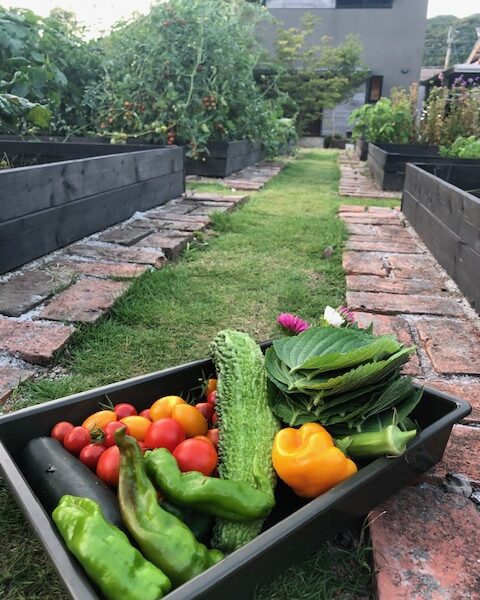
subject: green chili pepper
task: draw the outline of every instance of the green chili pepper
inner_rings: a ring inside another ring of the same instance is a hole
[[[115,439],[120,449],[120,470],[118,490],[119,504],[123,521],[144,555],[153,563],[165,572],[175,586],[181,585],[202,572],[223,558],[223,554],[217,550],[208,550],[206,546],[198,542],[187,526],[178,518],[161,508],[158,502],[157,492],[147,476],[143,456],[136,440],[132,437],[125,434],[125,429],[120,429],[115,432]]]
[[[158,600],[171,589],[171,583],[163,572],[144,558],[138,550],[131,545],[126,535],[120,530],[106,521],[99,505],[91,499],[64,495],[51,515],[68,548],[76,557],[88,575],[108,600]]]
[[[234,521],[244,521],[264,518],[269,514],[275,503],[274,495],[254,488],[243,482],[222,479],[206,476],[199,472],[193,471],[185,473],[181,472],[174,457],[165,448],[159,448],[147,454],[145,458],[147,472],[154,483],[166,497],[177,504],[190,507],[203,512]]]

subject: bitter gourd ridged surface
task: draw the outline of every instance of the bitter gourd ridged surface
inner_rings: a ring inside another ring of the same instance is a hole
[[[221,478],[244,482],[273,495],[276,477],[272,464],[271,454],[274,437],[279,428],[279,423],[271,411],[268,402],[266,376],[264,365],[264,358],[260,348],[252,338],[245,333],[229,330],[223,330],[217,335],[212,344],[211,350],[217,373],[217,409],[219,433],[219,473]],[[241,523],[236,523],[223,519],[216,519],[211,545],[225,552],[230,552],[242,546],[257,536],[261,531],[263,520]]]

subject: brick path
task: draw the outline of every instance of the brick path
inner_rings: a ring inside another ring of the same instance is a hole
[[[20,382],[45,373],[45,368],[52,364],[56,352],[66,344],[73,333],[77,323],[91,323],[102,317],[129,287],[133,279],[149,269],[159,269],[169,260],[175,260],[184,248],[209,225],[211,213],[230,211],[248,199],[246,195],[219,194],[188,192],[184,196],[170,201],[158,208],[137,214],[127,221],[84,239],[6,275],[0,277],[0,406],[8,398]],[[262,186],[281,170],[281,166],[273,163],[263,163],[236,173],[234,177],[255,189]]]
[[[360,161],[354,152],[341,152],[339,162],[341,175],[339,185],[339,195],[346,197],[385,199],[401,199],[401,192],[396,192],[382,191],[378,186],[371,174],[365,161]]]
[[[222,179],[199,176],[187,176],[187,182],[216,183],[232,189],[240,190],[257,191],[263,188],[266,183],[274,176],[279,173],[285,163],[277,163],[268,161],[244,168],[240,171]]]
[[[460,600],[480,598],[480,509],[480,339],[479,318],[406,222],[399,211],[381,207],[341,206],[339,215],[345,222],[350,234],[343,260],[347,278],[347,305],[355,311],[360,322],[366,324],[373,321],[376,333],[392,331],[406,344],[416,343],[417,351],[404,370],[427,385],[464,398],[472,405],[472,414],[461,424],[455,425],[442,463],[427,473],[420,483],[406,488],[374,511],[370,517],[377,595],[380,600]],[[459,473],[465,475],[471,486],[465,492],[469,497],[447,491],[445,473]]]

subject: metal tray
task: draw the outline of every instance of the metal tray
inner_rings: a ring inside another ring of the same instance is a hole
[[[277,505],[268,520],[264,531],[258,537],[205,572],[168,594],[168,600],[225,600],[248,599],[255,587],[302,558],[339,532],[355,524],[377,505],[441,460],[452,426],[472,410],[467,402],[436,390],[425,388],[424,397],[413,415],[423,430],[410,444],[405,454],[397,458],[379,458],[362,467],[357,474],[316,499],[306,502],[294,496],[287,487],[280,484],[277,491]],[[19,465],[22,450],[32,438],[49,434],[54,424],[62,419],[80,424],[108,396],[114,403],[130,402],[138,409],[146,408],[156,399],[164,395],[184,393],[196,387],[203,375],[209,376],[215,372],[211,360],[202,360],[138,377],[25,409],[0,417],[0,470],[22,510],[45,549],[72,600],[99,600],[102,596],[91,583],[74,557],[68,552],[51,519],[31,489]]]

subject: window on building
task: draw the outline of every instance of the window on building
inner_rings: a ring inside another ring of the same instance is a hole
[[[383,80],[383,76],[377,75],[370,77],[367,82],[366,101],[368,103],[374,103],[381,99],[382,94]]]
[[[336,8],[391,8],[394,0],[336,0]]]

